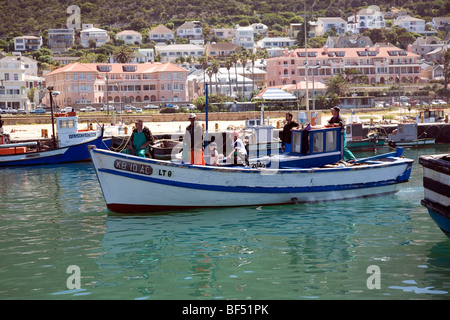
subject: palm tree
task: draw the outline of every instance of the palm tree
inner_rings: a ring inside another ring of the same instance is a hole
[[[240,57],[241,62],[243,70],[243,96],[245,99],[245,67],[247,63],[248,59],[247,51],[243,51]]]
[[[237,69],[237,62],[239,61],[239,57],[237,53],[233,53],[231,56],[231,60],[235,67],[236,86],[236,95],[238,91],[238,83],[237,78],[238,80]]]
[[[113,56],[116,61],[120,63],[130,63],[134,58],[134,51],[129,47],[125,45],[120,47],[114,51]]]
[[[200,63],[202,68],[204,71],[204,85],[206,82],[206,78],[205,74],[206,70],[208,67],[208,59],[206,55],[204,53],[199,59],[199,63]]]
[[[231,80],[230,74],[230,70],[233,64],[233,63],[231,59],[227,59],[225,62],[225,67],[228,71],[229,81],[229,96],[231,96],[232,95]]]
[[[258,58],[259,57],[255,54],[251,54],[249,57],[250,60],[252,65],[252,78],[253,82],[252,91],[252,97],[253,95],[253,94],[255,90],[254,83],[255,85],[255,77],[254,70],[255,62]]]
[[[216,76],[216,95],[217,95],[219,91],[218,90],[218,80],[217,75],[218,73],[220,68],[220,64],[218,60],[214,59],[212,60],[212,64],[211,66],[213,74],[215,74]]]

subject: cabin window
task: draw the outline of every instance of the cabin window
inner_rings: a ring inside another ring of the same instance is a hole
[[[76,125],[75,124],[73,119],[69,120],[61,120],[63,119],[59,120],[60,122],[60,128],[72,128]]]
[[[292,152],[300,153],[301,137],[301,132],[296,132],[292,133]]]
[[[313,137],[313,153],[319,153],[324,151],[324,145],[323,136],[323,132],[314,132]]]
[[[326,134],[326,151],[333,151],[337,149],[337,131],[335,130],[331,130],[333,131],[327,131]]]

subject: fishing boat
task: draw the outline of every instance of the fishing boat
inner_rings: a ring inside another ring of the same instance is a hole
[[[362,123],[352,123],[347,125],[346,126],[346,137],[347,147],[351,150],[376,150],[376,149],[384,146],[387,140],[386,138],[382,136],[378,131],[372,130],[365,136],[363,132],[363,127]]]
[[[390,153],[362,159],[350,164],[343,161],[343,135],[339,127],[309,127],[310,130],[292,130],[292,149],[290,153],[275,154],[274,149],[270,155],[249,158],[249,163],[235,166],[227,164],[215,166],[186,164],[177,159],[169,160],[150,159],[99,149],[93,145],[89,147],[94,167],[108,208],[112,211],[122,213],[150,212],[166,210],[181,210],[195,208],[209,208],[287,204],[348,199],[393,193],[398,191],[399,184],[409,181],[413,160],[402,158],[402,147]]]
[[[4,135],[0,142],[5,142],[0,145],[0,167],[25,165],[54,164],[71,162],[86,161],[90,160],[90,155],[87,148],[88,145],[94,145],[99,148],[108,148],[108,142],[103,142],[103,130],[78,130],[78,116],[74,113],[62,114],[64,115],[55,114],[57,129],[57,137],[46,144],[39,140],[14,143],[9,143],[7,135]]]
[[[403,123],[398,125],[397,129],[393,131],[393,133],[388,135],[388,145],[393,148],[398,147],[417,147],[435,144],[435,138],[427,138],[425,133],[418,137],[417,130],[417,123]]]
[[[38,140],[14,143],[10,143],[9,135],[5,134],[0,135],[0,167],[53,164],[72,162],[86,161],[90,160],[90,155],[87,146],[92,144],[98,148],[109,148],[110,140],[103,140],[103,127],[96,130],[78,130],[78,117],[75,112],[63,113],[53,113],[52,101],[52,96],[57,94],[52,89],[49,89],[52,114],[52,139],[48,143]],[[54,125],[55,121],[57,130],[55,132]]]
[[[423,175],[424,199],[420,203],[427,208],[430,216],[444,233],[448,237],[450,237],[450,154],[442,154],[440,155],[428,155],[419,157],[419,162],[423,167]]]

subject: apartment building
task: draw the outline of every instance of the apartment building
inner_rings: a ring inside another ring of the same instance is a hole
[[[68,51],[75,43],[75,29],[48,29],[48,48],[55,53],[60,53]]]
[[[182,57],[186,58],[190,56],[196,59],[199,59],[205,51],[205,48],[201,46],[190,44],[173,44],[171,45],[159,45],[155,46],[155,50],[157,54],[159,53],[161,57],[161,62],[175,62],[176,59]]]
[[[22,61],[20,56],[7,56],[0,60],[0,108],[5,109],[9,108],[26,110],[27,108],[28,99],[26,89],[27,84],[25,78],[26,75],[25,70],[25,63]]]
[[[14,40],[14,45],[15,51],[23,52],[26,51],[35,51],[39,50],[42,46],[43,45],[43,41],[41,36],[38,37],[34,36],[21,36],[19,37],[15,37]]]
[[[295,40],[289,38],[281,37],[267,37],[257,42],[256,46],[259,48],[276,48],[291,47],[295,45]]]
[[[45,76],[47,86],[54,86],[55,90],[60,91],[60,95],[55,98],[55,103],[60,106],[72,106],[84,104],[106,103],[106,99],[110,103],[118,103],[122,102],[135,103],[151,101],[160,102],[177,102],[186,100],[186,79],[188,71],[171,63],[114,64],[74,63],[55,70]]]
[[[326,83],[331,77],[343,72],[345,69],[355,69],[361,72],[365,77],[365,82],[369,84],[386,83],[386,84],[399,82],[399,76],[402,82],[418,83],[421,78],[421,69],[419,63],[420,56],[411,52],[411,46],[406,50],[395,47],[384,47],[376,46],[372,48],[338,48],[332,49],[325,46],[322,48],[310,48],[306,53],[304,49],[290,50],[286,50],[282,57],[271,58],[266,60],[267,64],[267,77],[268,85],[272,86],[288,84],[294,84],[305,79],[306,74],[311,78],[314,71],[315,81]]]

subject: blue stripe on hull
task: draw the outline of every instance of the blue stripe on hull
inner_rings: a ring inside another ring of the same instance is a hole
[[[262,187],[254,186],[256,187],[242,186],[228,186],[212,185],[173,181],[143,176],[121,172],[109,169],[105,169],[99,168],[98,171],[104,173],[116,175],[137,180],[153,183],[176,187],[200,190],[228,192],[251,193],[309,193],[316,192],[339,191],[345,191],[357,189],[379,187],[396,184],[399,182],[395,179],[366,183],[349,184],[341,185],[318,186],[308,187],[303,186],[293,187]]]

